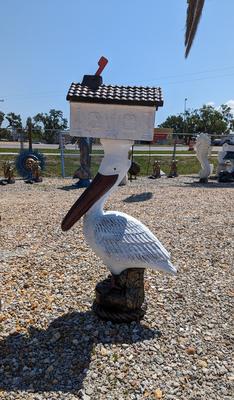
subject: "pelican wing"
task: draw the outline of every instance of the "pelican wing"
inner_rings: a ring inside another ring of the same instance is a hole
[[[95,225],[95,236],[97,248],[98,247],[102,249],[102,255],[105,260],[109,259],[109,265],[113,260],[113,263],[120,263],[127,268],[136,266],[144,268],[149,267],[162,270],[173,273],[175,273],[175,269],[169,261],[170,255],[160,242],[150,231],[150,230],[139,221],[123,213],[106,213]]]

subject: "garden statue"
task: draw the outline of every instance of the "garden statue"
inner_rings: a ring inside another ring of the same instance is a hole
[[[33,165],[35,160],[33,159],[35,158],[29,157],[25,160],[25,168],[27,169],[28,173],[27,180],[26,178],[25,183],[28,183],[33,184]]]
[[[130,181],[132,181],[132,176],[136,180],[137,175],[140,173],[140,166],[137,162],[133,161],[130,164],[130,169],[129,167],[128,173],[130,177],[129,178]]]
[[[13,161],[6,160],[8,161],[5,161],[3,166],[4,176],[5,179],[1,181],[2,186],[3,185],[7,184],[11,184],[15,183],[14,174],[14,172],[15,166]]]
[[[169,178],[173,178],[178,176],[177,169],[177,160],[173,159],[171,163],[170,170],[168,177]]]
[[[80,155],[80,167],[75,171],[74,176],[74,177],[79,179],[79,180],[75,185],[79,188],[88,187],[91,182],[91,160],[92,142],[92,138],[84,137],[80,137],[78,141],[79,145]]]
[[[218,165],[217,171],[218,181],[221,182],[233,182],[234,178],[234,140],[232,135],[227,141],[223,144],[222,151],[219,152],[218,157],[219,164]]]
[[[151,179],[156,179],[161,178],[161,169],[160,162],[156,160],[156,161],[153,162],[153,172],[151,176],[148,177]]]
[[[141,306],[144,299],[144,291],[143,276],[145,268],[150,268],[173,274],[177,272],[171,262],[169,254],[160,242],[147,227],[133,217],[118,211],[103,212],[104,204],[109,196],[116,188],[128,171],[131,162],[128,158],[128,151],[133,142],[129,140],[107,139],[101,139],[105,154],[97,174],[91,184],[75,203],[65,217],[62,223],[62,229],[67,232],[84,214],[84,233],[86,241],[95,252],[103,261],[111,273],[111,279],[98,284],[96,290],[96,301],[93,308],[99,316],[106,319],[129,322],[143,317],[145,310]]]
[[[224,158],[226,154],[226,152],[222,150],[218,152],[218,163],[216,172],[217,178],[221,172],[226,170],[226,162]]]
[[[35,160],[32,165],[32,178],[34,182],[39,183],[37,182],[42,182],[41,171],[40,162],[39,160]]]
[[[25,179],[25,183],[29,183],[33,184],[35,181],[35,183],[42,182],[41,172],[40,161],[35,159],[31,157],[28,157],[25,162],[25,166],[28,171],[28,176],[26,180]]]
[[[170,255],[160,242],[148,228],[139,221],[124,213],[116,211],[104,211],[103,207],[110,194],[116,189],[130,168],[131,162],[128,157],[129,151],[135,140],[152,141],[154,124],[155,110],[163,104],[161,96],[161,89],[157,88],[130,87],[103,85],[101,76],[97,75],[93,76],[88,75],[86,87],[73,83],[70,88],[67,98],[70,102],[71,112],[71,135],[87,137],[88,131],[92,137],[99,137],[104,148],[104,156],[97,174],[90,185],[81,195],[68,212],[62,222],[62,230],[67,232],[84,214],[84,237],[93,250],[103,261],[111,273],[110,277],[96,285],[96,299],[93,305],[93,310],[100,318],[117,322],[130,322],[134,320],[139,320],[145,315],[144,300],[144,268],[150,268],[172,274],[176,274],[176,269],[170,261]]]
[[[45,159],[44,155],[37,150],[33,150],[32,145],[32,123],[29,117],[28,126],[28,139],[29,141],[27,150],[22,147],[20,152],[17,157],[15,162],[18,173],[24,178],[26,183],[42,182],[41,173],[45,167]]]
[[[205,133],[201,133],[197,136],[196,143],[196,155],[200,163],[202,168],[199,173],[200,178],[199,182],[202,183],[206,183],[208,182],[208,178],[211,172],[211,167],[208,158],[210,150],[211,140],[209,136]]]

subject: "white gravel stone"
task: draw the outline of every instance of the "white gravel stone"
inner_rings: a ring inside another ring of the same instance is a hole
[[[106,208],[125,212],[139,219],[148,226],[171,253],[173,262],[178,268],[178,277],[172,277],[148,270],[145,274],[145,292],[148,305],[147,312],[141,324],[116,324],[100,321],[91,311],[95,285],[108,274],[107,269],[85,242],[82,231],[82,222],[77,223],[70,232],[64,233],[60,230],[61,219],[83,190],[61,190],[71,184],[71,180],[45,179],[42,184],[26,185],[18,179],[14,185],[2,186],[0,190],[0,280],[0,295],[2,307],[0,315],[0,400],[78,400],[154,399],[158,388],[162,393],[163,399],[188,400],[217,400],[217,393],[222,400],[231,400],[233,383],[232,352],[233,331],[231,322],[234,292],[232,287],[233,247],[233,223],[234,185],[211,182],[206,185],[193,184],[199,178],[182,176],[174,179],[162,178],[158,180],[138,179],[119,189],[107,202]],[[138,196],[139,202],[136,196],[148,192],[151,196]]]

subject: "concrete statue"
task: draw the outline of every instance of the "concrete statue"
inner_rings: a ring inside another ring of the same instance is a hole
[[[15,167],[15,163],[12,161],[8,160],[6,161],[5,161],[3,165],[4,179],[0,181],[1,186],[2,185],[11,184],[15,183],[14,174]]]
[[[234,139],[233,135],[230,135],[230,139],[227,139],[226,143],[223,144],[222,149],[223,150],[218,153],[218,160],[217,175],[219,182],[232,182],[234,179]]]
[[[130,322],[134,320],[139,320],[145,315],[144,298],[144,268],[150,268],[171,274],[175,274],[176,270],[170,259],[170,255],[153,233],[146,226],[136,219],[124,213],[116,211],[104,211],[103,207],[110,194],[116,189],[128,172],[131,162],[128,157],[130,149],[134,143],[134,139],[151,141],[153,136],[155,109],[162,105],[161,92],[159,88],[126,87],[120,86],[102,85],[101,76],[91,76],[85,81],[90,84],[84,88],[77,84],[72,84],[67,98],[71,104],[71,131],[76,137],[79,130],[79,136],[87,136],[88,130],[91,137],[99,137],[104,150],[104,157],[101,163],[97,174],[90,185],[81,195],[68,212],[62,222],[62,230],[67,231],[84,215],[83,231],[86,241],[97,255],[101,258],[112,275],[96,285],[96,298],[93,305],[93,310],[100,318],[117,322]]]
[[[199,182],[202,183],[206,183],[208,182],[208,178],[211,172],[211,167],[208,158],[210,150],[211,142],[211,140],[207,133],[201,133],[197,136],[195,148],[196,150],[196,155],[201,165],[201,169],[199,173],[200,178]]]

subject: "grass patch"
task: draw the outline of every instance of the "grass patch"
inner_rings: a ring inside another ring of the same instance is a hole
[[[151,155],[151,156],[163,154],[167,154],[171,155],[173,154],[173,150],[138,150],[134,148],[134,154]],[[60,155],[60,149],[56,148],[55,149],[51,149],[47,148],[39,149],[35,146],[33,146],[33,150],[36,150],[44,154],[46,153],[49,154],[56,154]],[[19,153],[20,149],[18,148],[0,148],[0,154],[9,153]],[[177,147],[176,154],[184,154],[195,155],[196,153],[195,151],[181,150]],[[63,154],[75,154],[79,155],[79,150],[77,149],[65,149]],[[93,155],[103,155],[104,153],[103,149],[93,149],[92,154]],[[219,151],[218,148],[216,148],[212,150],[213,153],[217,153]],[[29,147],[25,146],[25,150]]]
[[[177,163],[179,175],[197,174],[201,168],[200,164],[196,157],[192,156],[191,157],[185,156],[187,157],[178,157],[178,163]],[[43,172],[43,176],[48,177],[62,177],[61,168],[60,157],[51,155],[52,156],[45,157],[46,168]],[[141,156],[143,157],[135,157],[134,160],[136,162],[140,165],[141,170],[140,175],[145,176],[152,174],[152,164],[156,157]],[[69,156],[69,152],[66,157],[65,154],[65,176],[73,176],[74,172],[79,166],[79,155],[77,152],[77,156]],[[171,156],[165,157],[156,156],[161,165],[161,169],[167,174],[169,173],[170,169],[171,160]],[[100,163],[102,159],[102,154],[92,157],[91,167],[92,177],[97,173]],[[16,157],[13,155],[8,155],[0,154],[0,176],[3,176],[3,165],[6,160],[10,160],[14,161]],[[210,163],[214,164],[214,170],[217,166],[217,158],[210,157]],[[14,176],[18,176],[17,171],[16,171]]]

